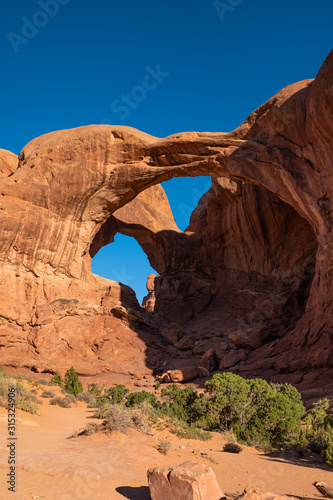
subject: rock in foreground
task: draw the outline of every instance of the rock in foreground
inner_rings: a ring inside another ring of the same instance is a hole
[[[164,500],[168,499],[177,500],[221,500],[224,496],[219,487],[213,470],[209,467],[203,464],[192,461],[188,461],[178,466],[172,467],[160,467],[149,469],[147,473],[151,499],[154,500]]]
[[[273,493],[267,492],[258,488],[246,488],[243,493],[239,496],[237,500],[292,500],[296,500],[294,497],[277,495]]]

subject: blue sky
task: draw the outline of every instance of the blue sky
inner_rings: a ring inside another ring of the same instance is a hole
[[[170,0],[166,2],[128,0],[124,2],[109,0],[12,0],[3,7],[0,23],[0,39],[2,59],[1,96],[1,147],[17,153],[34,137],[55,130],[102,122],[132,126],[156,136],[162,137],[181,131],[230,131],[242,122],[249,113],[287,84],[315,76],[332,46],[333,1],[329,0],[319,2],[295,0],[228,0],[215,2],[208,0]],[[136,290],[140,300],[145,293],[145,276],[151,272],[147,259],[134,240],[118,235],[114,244],[102,249],[92,262],[94,272],[113,279],[120,277]],[[209,185],[209,178],[174,179],[164,184],[176,219],[181,228],[186,227],[190,212]]]

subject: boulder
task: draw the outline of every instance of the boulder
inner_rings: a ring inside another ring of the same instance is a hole
[[[155,290],[155,286],[154,281],[156,276],[155,274],[151,274],[147,276],[147,281],[146,285],[148,292],[148,294],[143,298],[142,305],[147,311],[152,312],[154,311],[156,299]]]
[[[178,325],[174,323],[172,323],[162,331],[162,335],[168,343],[172,345],[176,345],[182,333],[182,331]]]
[[[246,488],[242,494],[236,499],[239,500],[296,500],[296,498],[289,496],[283,496],[272,493],[267,492],[261,489],[251,487],[253,488]]]
[[[219,364],[219,369],[223,371],[224,370],[230,368],[234,366],[241,361],[244,361],[246,358],[246,354],[244,350],[242,349],[237,349],[239,350],[234,350],[224,351],[224,354],[221,356]]]
[[[225,497],[221,491],[217,482],[215,474],[211,467],[194,461],[188,461],[178,466],[170,467],[158,467],[147,470],[148,483],[151,497],[152,500],[220,500]]]
[[[198,366],[187,366],[180,369],[170,370],[164,373],[160,376],[156,377],[157,380],[162,383],[163,382],[169,383],[170,382],[176,383],[185,382],[198,378],[199,374]]]
[[[214,371],[216,367],[217,363],[217,359],[215,351],[216,350],[212,348],[205,352],[200,361],[199,365],[205,368],[209,371]]]

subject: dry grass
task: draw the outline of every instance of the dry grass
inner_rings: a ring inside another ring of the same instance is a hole
[[[156,447],[156,448],[161,454],[166,455],[170,449],[171,447],[171,443],[170,441],[166,439],[162,439]]]
[[[129,430],[133,428],[142,432],[147,433],[149,428],[148,427],[147,417],[140,410],[136,409],[132,410],[118,405],[111,405],[106,414],[105,419],[101,426],[103,431],[109,434],[115,431],[118,431],[127,434]]]
[[[235,443],[228,442],[230,443],[226,443],[223,448],[223,451],[231,453],[238,453],[242,452],[242,448],[239,444]]]

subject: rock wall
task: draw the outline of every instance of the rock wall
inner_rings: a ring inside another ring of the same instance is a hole
[[[105,125],[83,127],[51,133],[30,141],[17,158],[11,153],[0,149],[0,273],[0,339],[2,363],[14,366],[26,366],[39,371],[63,370],[74,364],[80,373],[98,373],[102,371],[128,372],[135,356],[137,371],[156,370],[162,360],[183,356],[181,346],[166,346],[159,332],[175,319],[183,327],[188,359],[213,344],[217,351],[222,347],[235,362],[228,366],[248,375],[263,373],[267,378],[282,379],[292,373],[296,383],[322,385],[322,376],[332,374],[333,293],[332,142],[333,108],[333,56],[331,52],[315,78],[288,86],[251,114],[241,126],[231,133],[180,133],[161,140],[130,128]],[[159,275],[155,280],[155,313],[140,308],[132,289],[91,274],[90,260],[100,247],[112,241],[117,231],[136,237]],[[212,189],[202,198],[188,228],[184,233],[177,228],[163,190],[157,184],[174,176],[190,176],[205,175],[214,177]]]

